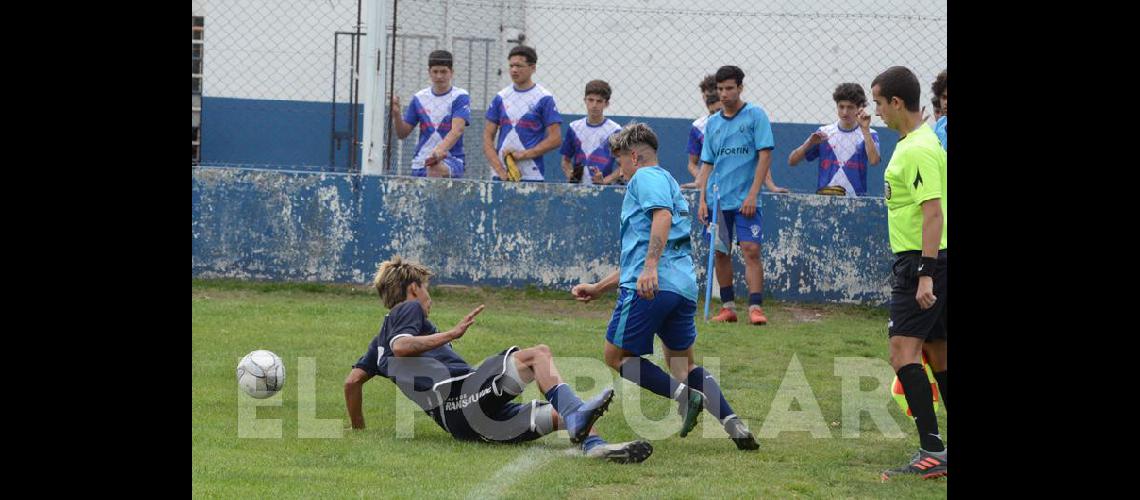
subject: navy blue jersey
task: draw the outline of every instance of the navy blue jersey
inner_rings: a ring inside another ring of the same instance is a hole
[[[418,358],[430,358],[438,363],[429,363],[411,362],[415,358],[399,358],[402,362],[393,362],[392,346],[397,339],[404,337],[430,335],[438,332],[437,328],[425,317],[423,309],[418,301],[405,301],[393,307],[385,317],[379,334],[370,342],[368,351],[354,366],[375,375],[385,376],[394,382],[413,381],[417,391],[430,390],[433,385],[449,378],[470,374],[475,370],[447,344],[421,354]],[[414,361],[431,361],[425,359]]]

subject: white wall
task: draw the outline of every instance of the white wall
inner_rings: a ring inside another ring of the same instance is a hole
[[[228,97],[329,102],[332,96],[334,32],[339,31],[355,31],[357,0],[192,0],[192,14],[204,16],[204,64],[203,95],[211,97]],[[348,38],[341,36],[340,61],[338,80],[338,101],[347,101],[349,66]]]
[[[562,112],[583,114],[582,92],[586,82],[597,77],[608,81],[614,90],[608,114],[665,117],[696,117],[705,111],[697,86],[702,76],[727,63],[741,67],[745,73],[745,99],[763,104],[773,121],[814,123],[836,119],[831,93],[839,82],[852,81],[863,85],[869,96],[871,79],[888,67],[901,64],[914,70],[923,86],[923,103],[930,101],[929,84],[946,65],[946,1],[882,0],[830,3],[778,1],[647,0],[623,5],[605,0],[574,0],[570,6],[547,0],[527,2],[527,41],[539,52],[539,67],[535,78],[558,97]]]

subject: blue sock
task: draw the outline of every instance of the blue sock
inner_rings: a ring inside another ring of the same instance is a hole
[[[735,298],[734,289],[732,285],[720,287],[720,294],[721,302],[724,303],[733,302]]]
[[[575,394],[568,384],[562,382],[545,393],[547,399],[553,406],[556,411],[561,415],[568,415],[577,409],[582,403],[581,399]]]
[[[701,366],[696,366],[688,375],[687,380],[688,386],[703,393],[707,397],[708,404],[707,408],[712,415],[722,422],[724,418],[735,414],[723,394],[716,380]]]
[[[620,373],[622,377],[656,394],[669,399],[675,399],[673,395],[680,383],[671,378],[667,372],[643,357],[627,358],[620,366]]]
[[[596,446],[606,444],[606,441],[597,435],[589,435],[582,443],[582,449],[584,452],[588,452]]]
[[[749,293],[749,305],[758,305],[756,306],[762,305],[763,299],[763,292],[759,293]]]

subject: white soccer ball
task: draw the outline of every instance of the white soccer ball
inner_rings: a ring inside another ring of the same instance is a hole
[[[237,378],[239,386],[246,394],[258,399],[263,399],[273,396],[283,387],[285,380],[285,369],[282,360],[273,352],[266,350],[256,350],[246,355],[237,365]]]

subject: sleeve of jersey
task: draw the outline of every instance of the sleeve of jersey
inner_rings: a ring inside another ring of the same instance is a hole
[[[416,301],[410,301],[402,304],[390,311],[387,322],[386,335],[382,340],[384,347],[391,350],[395,341],[400,338],[419,335],[423,329],[424,317],[422,308]]]
[[[632,182],[629,188],[633,192],[639,206],[646,213],[650,213],[653,209],[663,208],[672,211],[672,194],[664,177],[659,175],[647,175],[643,174],[638,177],[636,186]]]
[[[452,104],[452,119],[459,118],[463,118],[465,125],[470,125],[470,96],[466,94],[457,97]]]
[[[914,172],[907,179],[907,188],[916,203],[921,203],[933,199],[938,199],[942,197],[941,173],[937,167],[937,160],[931,155],[921,151],[911,150],[907,156],[908,163],[915,166],[908,170]]]
[[[403,119],[407,124],[416,125],[419,121],[419,109],[420,105],[417,97],[414,96],[404,112]]]
[[[715,164],[715,159],[711,145],[710,135],[712,131],[710,124],[706,124],[705,135],[702,144],[700,156],[700,161],[704,163]]]
[[[553,96],[547,96],[542,98],[539,107],[541,111],[541,116],[544,129],[555,123],[561,123],[563,120],[558,110]]]
[[[755,109],[754,114],[755,119],[754,136],[754,143],[757,151],[774,148],[774,138],[770,122],[766,113],[760,109]]]
[[[573,159],[576,147],[575,142],[576,136],[572,127],[567,127],[567,130],[564,139],[560,148],[560,152],[563,157]]]
[[[690,130],[687,147],[688,154],[694,156],[700,156],[702,143],[700,130],[694,125]]]
[[[492,122],[496,125],[499,125],[501,114],[502,98],[498,95],[496,95],[488,107],[485,116],[486,120]]]

